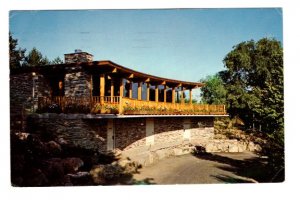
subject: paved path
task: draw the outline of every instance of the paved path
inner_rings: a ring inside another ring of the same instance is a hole
[[[222,153],[214,154],[210,156],[202,158],[197,157],[193,155],[189,154],[181,156],[173,157],[162,160],[155,164],[151,166],[145,167],[141,169],[139,174],[135,174],[133,177],[138,183],[142,184],[146,182],[149,182],[153,184],[190,184],[213,183],[232,183],[251,182],[255,182],[255,180],[242,176],[238,172],[239,170],[237,166],[240,167],[240,163],[250,159],[255,159],[258,157],[254,154],[250,153]]]

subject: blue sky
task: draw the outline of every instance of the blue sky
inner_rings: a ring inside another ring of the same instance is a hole
[[[51,60],[58,56],[63,59],[64,53],[70,53],[77,49],[81,49],[94,55],[94,60],[110,60],[129,68],[139,71],[163,77],[189,81],[198,81],[202,78],[225,69],[222,60],[235,44],[252,39],[258,40],[264,37],[270,37],[282,41],[282,10],[273,8],[263,9],[226,9],[187,9],[155,10],[88,10],[66,11],[10,11],[9,28],[14,38],[18,39],[20,47],[30,50],[35,47]]]

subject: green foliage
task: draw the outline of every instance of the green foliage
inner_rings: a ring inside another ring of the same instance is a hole
[[[38,66],[46,65],[50,64],[50,62],[47,57],[43,57],[42,53],[40,52],[34,47],[28,54],[25,59],[26,61],[25,65],[29,67],[33,67]]]
[[[9,33],[9,47],[10,65],[10,69],[20,68],[25,60],[25,53],[26,49],[18,48],[17,49],[18,44],[18,40],[13,38],[11,33]]]
[[[208,76],[204,79],[203,79],[199,81],[205,83],[205,87],[204,85],[201,89],[202,94],[202,98],[201,103],[206,104],[225,104],[226,102],[226,94],[227,92],[225,88],[222,80],[219,75],[216,75],[212,76]]]
[[[60,57],[56,57],[55,59],[51,61],[51,64],[63,64],[64,63],[63,60],[62,61]]]
[[[248,127],[255,123],[261,126],[261,130],[265,133],[268,140],[268,146],[265,150],[270,159],[270,163],[275,171],[283,168],[284,164],[284,109],[283,86],[283,50],[280,42],[273,39],[264,38],[256,42],[252,41],[243,42],[233,47],[233,50],[227,54],[223,61],[227,69],[219,73],[220,76],[225,83],[225,87],[228,92],[226,97],[228,106],[228,113],[232,116],[237,116],[241,117]]]

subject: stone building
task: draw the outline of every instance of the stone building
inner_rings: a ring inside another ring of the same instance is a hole
[[[117,150],[124,152],[147,152],[166,148],[171,149],[185,144],[202,142],[213,137],[214,131],[213,124],[214,116],[226,116],[225,105],[201,105],[192,103],[192,91],[201,87],[203,83],[182,81],[159,77],[135,71],[110,61],[93,61],[93,55],[76,49],[75,53],[65,54],[65,63],[61,64],[35,67],[31,68],[12,70],[10,76],[11,131],[29,131],[35,133],[56,135],[57,142],[65,141],[73,145],[105,152]]]

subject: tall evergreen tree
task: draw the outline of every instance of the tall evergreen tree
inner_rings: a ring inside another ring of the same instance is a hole
[[[30,67],[46,65],[50,64],[50,62],[47,57],[43,57],[42,53],[39,51],[34,47],[28,54],[26,57],[26,65]]]
[[[11,33],[9,33],[9,49],[10,69],[20,68],[25,60],[25,55],[26,49],[18,48],[17,49],[18,44],[18,40],[13,38]]]
[[[51,64],[63,64],[64,63],[62,59],[60,57],[56,57],[55,59],[51,61]]]

